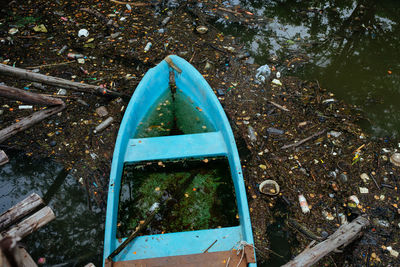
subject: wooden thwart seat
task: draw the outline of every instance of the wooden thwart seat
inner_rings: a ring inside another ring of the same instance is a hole
[[[207,132],[209,133],[191,134],[185,135],[167,136],[146,138],[130,139],[127,148],[125,155],[124,162],[129,163],[150,160],[177,159],[180,158],[222,156],[227,154],[227,149],[221,132]]]
[[[203,266],[212,267],[238,266],[242,267],[246,267],[250,263],[255,263],[254,252],[254,248],[251,246],[245,246],[244,250],[235,250],[215,252],[210,252],[197,254],[193,254],[178,256],[163,257],[146,259],[134,260],[115,262],[106,262],[105,267],[154,267],[158,266],[173,267],[179,266],[192,267],[199,267]],[[228,260],[229,264],[227,265]]]

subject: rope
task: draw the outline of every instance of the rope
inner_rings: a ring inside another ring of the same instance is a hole
[[[240,241],[239,241],[232,247],[231,252],[231,254],[233,250],[236,249],[237,251],[236,255],[239,255],[240,252],[242,252],[241,258],[236,267],[239,267],[244,257],[244,252],[245,254],[244,247],[246,246],[250,246],[254,248],[255,248],[255,246],[243,240],[242,240]],[[231,256],[228,257],[225,267],[228,267],[230,262]]]

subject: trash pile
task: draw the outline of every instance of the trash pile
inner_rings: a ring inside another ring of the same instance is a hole
[[[176,54],[184,58],[197,68],[214,89],[230,120],[237,142],[244,172],[258,260],[262,262],[279,253],[273,250],[268,238],[267,228],[280,216],[286,222],[282,226],[291,244],[291,256],[297,255],[313,240],[322,241],[342,224],[364,213],[371,221],[372,227],[366,229],[362,238],[346,248],[344,253],[337,253],[323,259],[320,264],[325,266],[358,265],[398,265],[400,215],[398,189],[399,165],[398,144],[392,140],[370,138],[355,124],[361,115],[353,107],[349,107],[319,86],[318,82],[303,81],[290,76],[290,71],[281,74],[277,69],[278,64],[290,66],[291,59],[274,60],[263,66],[252,65],[240,41],[219,31],[211,22],[223,16],[238,23],[251,23],[255,15],[240,9],[228,9],[218,1],[201,2],[157,1],[150,2],[90,1],[81,2],[41,0],[27,3],[12,2],[2,7],[0,23],[0,63],[77,82],[99,86],[130,96],[146,71],[170,54]],[[1,80],[4,84],[32,92],[60,98],[66,103],[66,109],[0,144],[1,149],[21,149],[33,157],[46,156],[64,163],[87,190],[92,202],[104,209],[107,195],[108,177],[118,127],[129,99],[74,91],[25,80],[9,78],[0,73]],[[0,98],[0,121],[3,128],[44,107]]]

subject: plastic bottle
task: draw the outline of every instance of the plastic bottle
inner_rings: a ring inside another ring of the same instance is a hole
[[[152,43],[150,42],[148,42],[145,47],[144,50],[144,52],[148,52],[150,49],[152,45]]]
[[[257,139],[255,132],[252,126],[249,126],[248,129],[248,133],[251,141],[256,141]]]
[[[301,209],[303,213],[309,213],[310,211],[307,201],[303,194],[299,194],[299,201]]]
[[[108,118],[98,125],[93,132],[96,133],[100,132],[101,131],[107,127],[112,123],[113,119],[113,117],[110,117]]]
[[[84,55],[80,54],[73,53],[69,53],[68,52],[67,57],[73,59],[84,58]]]

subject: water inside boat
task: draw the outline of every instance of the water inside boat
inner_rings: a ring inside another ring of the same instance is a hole
[[[125,237],[137,227],[141,221],[145,220],[149,214],[149,210],[155,202],[163,203],[166,199],[172,199],[164,209],[157,214],[154,220],[143,234],[156,234],[177,232],[235,226],[239,225],[238,214],[234,188],[229,167],[228,160],[224,157],[200,159],[160,162],[142,162],[138,164],[126,165],[123,173],[118,216],[117,238]]]
[[[192,100],[181,91],[178,89],[173,94],[171,90],[166,90],[166,93],[160,97],[153,109],[151,109],[139,125],[134,138],[140,138],[186,134],[202,133],[215,131],[214,127],[201,109],[194,104]]]

